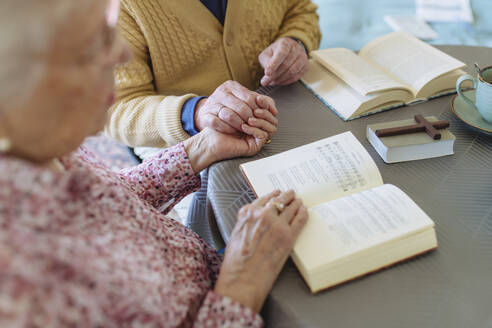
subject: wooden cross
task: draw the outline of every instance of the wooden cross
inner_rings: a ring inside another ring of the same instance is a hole
[[[441,133],[437,130],[442,129],[449,127],[449,121],[445,120],[433,122],[428,121],[421,115],[415,115],[414,119],[418,124],[406,126],[376,130],[375,132],[378,137],[383,137],[401,135],[419,132],[426,132],[429,136],[435,140],[441,139]]]

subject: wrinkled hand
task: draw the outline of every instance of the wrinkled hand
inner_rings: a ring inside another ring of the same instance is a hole
[[[198,134],[182,142],[187,153],[194,172],[199,172],[216,162],[227,159],[244,156],[252,156],[259,152],[264,145],[269,137],[268,133],[260,128],[250,126],[243,124],[244,133],[238,134],[228,134],[217,131],[207,127]]]
[[[299,199],[296,199],[293,191],[283,192],[275,191],[242,208],[239,212],[237,222],[226,250],[225,256],[215,288],[215,293],[229,297],[254,310],[259,312],[276,279],[293,248],[294,244],[308,217],[307,210]],[[273,202],[285,204],[284,210],[279,214]]]
[[[308,71],[309,67],[308,57],[305,51],[305,49],[294,40],[288,37],[286,38],[280,38],[264,50],[259,56],[259,61],[264,69],[264,75],[260,82],[263,86],[276,85],[287,85],[295,82],[300,79],[302,75]]]
[[[278,112],[275,106],[273,99],[267,96],[261,95],[246,88],[237,82],[233,81],[227,81],[218,87],[210,97],[200,100],[195,111],[195,125],[200,132],[207,127],[209,127],[220,132],[229,134],[246,133],[252,130],[243,128],[246,125],[262,129],[268,132],[270,139],[277,130],[278,122],[276,118]]]

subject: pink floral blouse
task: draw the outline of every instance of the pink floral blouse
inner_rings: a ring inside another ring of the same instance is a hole
[[[21,160],[0,156],[0,327],[261,327],[263,322],[258,314],[228,298],[215,294],[212,290],[221,262],[220,256],[191,230],[163,215],[187,194],[199,188],[200,179],[192,170],[183,146],[180,144],[162,151],[155,157],[136,167],[115,173],[96,160],[92,154],[82,148],[77,153],[60,160],[67,171],[57,172],[37,167]]]

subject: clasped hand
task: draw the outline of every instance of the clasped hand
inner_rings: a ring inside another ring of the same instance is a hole
[[[234,81],[227,81],[218,87],[210,97],[200,100],[195,111],[195,125],[200,133],[184,141],[183,145],[189,157],[192,168],[195,172],[199,172],[215,162],[231,158],[243,156],[251,156],[257,153],[265,144],[267,140],[272,138],[277,130],[278,121],[276,117],[278,113],[274,101],[270,97],[251,91]]]
[[[221,85],[214,91],[210,97],[200,100],[195,111],[195,124],[198,130],[201,131],[208,127],[220,132],[231,135],[244,133],[250,135],[255,135],[260,138],[267,139],[271,138],[277,130],[278,121],[276,117],[278,113],[274,101],[270,97],[259,94],[244,87],[240,83],[233,81],[227,81]]]

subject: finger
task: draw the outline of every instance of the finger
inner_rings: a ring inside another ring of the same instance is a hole
[[[263,119],[269,122],[275,126],[277,127],[278,125],[278,120],[270,111],[262,109],[256,109],[254,112],[255,117],[258,118]]]
[[[265,68],[265,75],[269,76],[273,76],[280,65],[283,62],[290,51],[290,44],[287,42],[279,42],[277,46],[273,50],[273,54],[271,58]]]
[[[281,83],[283,84],[281,85],[288,85],[293,83],[299,80],[302,76],[308,72],[309,68],[309,65],[308,62],[298,75],[291,78],[291,79]]]
[[[298,74],[299,78],[303,75],[309,70],[310,64],[309,59],[305,53],[302,53],[299,59],[299,60],[301,63],[301,67]]]
[[[282,213],[281,212],[280,216],[286,223],[290,224],[293,219],[301,206],[302,206],[302,201],[299,199],[295,199],[295,200],[290,203],[290,204],[286,206]]]
[[[229,92],[242,101],[251,109],[253,109],[257,108],[256,100],[257,94],[258,93],[254,92],[243,86],[239,83],[234,81],[230,84]]]
[[[248,124],[243,124],[242,126],[242,130],[243,132],[256,138],[257,139],[262,139],[267,140],[268,138],[269,137],[267,132],[261,129],[247,125]]]
[[[275,190],[262,197],[255,200],[252,204],[253,205],[257,205],[263,207],[274,197],[280,195],[281,191],[279,190]]]
[[[228,134],[236,134],[237,130],[230,126],[224,122],[216,116],[212,114],[208,114],[206,118],[206,126],[208,126],[217,131],[220,132]]]
[[[294,62],[292,64],[283,76],[277,78],[276,81],[280,81],[284,80],[283,77],[288,76],[292,77],[300,73],[306,64],[308,64],[308,60],[307,55],[303,52],[298,52]]]
[[[270,137],[277,131],[277,127],[269,122],[263,119],[255,118],[251,118],[247,121],[249,126],[261,129],[269,134],[269,138]]]
[[[264,75],[261,80],[260,82],[262,86],[266,86],[270,85],[271,81],[272,81],[271,77],[270,77],[266,75]]]
[[[290,47],[288,52],[276,70],[270,75],[269,75],[272,80],[276,80],[277,79],[285,73],[295,62],[299,56],[299,53],[296,52],[294,47]]]
[[[244,122],[238,114],[231,109],[225,106],[221,106],[217,116],[225,123],[232,127],[238,131],[242,132],[241,126]]]
[[[299,55],[296,59],[294,63],[280,76],[274,80],[275,84],[280,85],[284,84],[286,81],[290,80],[299,76],[301,74],[299,74],[303,68],[305,63],[305,59],[303,55]]]
[[[243,122],[247,122],[248,119],[253,116],[253,109],[248,105],[231,93],[230,93],[221,100],[222,104],[230,109],[236,113]]]
[[[249,156],[252,156],[256,154],[265,146],[267,139],[259,138],[257,138],[249,136],[249,137],[245,138],[248,140],[246,140],[248,144],[249,148],[249,153],[248,151]]]
[[[294,237],[294,241],[295,241],[300,233],[307,222],[308,218],[308,213],[307,209],[304,205],[302,206],[301,206],[292,220],[290,224],[292,229],[291,231]]]
[[[276,107],[275,102],[272,98],[264,95],[258,95],[256,98],[256,102],[258,106],[259,107],[263,109],[268,109],[274,116],[278,115],[278,111]]]
[[[284,204],[284,206],[288,206],[295,198],[295,193],[293,190],[289,190],[285,192],[283,192],[278,196],[273,198],[272,201],[273,202]]]
[[[271,58],[273,54],[273,49],[272,45],[271,45],[261,52],[258,58],[259,61],[261,66],[264,68],[266,67]]]

